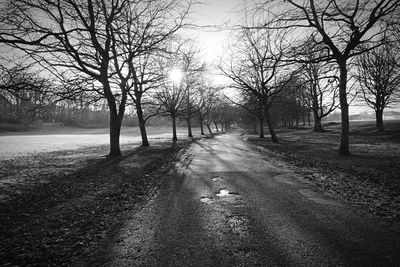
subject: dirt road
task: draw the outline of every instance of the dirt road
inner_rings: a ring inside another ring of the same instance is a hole
[[[400,263],[400,233],[390,225],[379,221],[338,201],[317,193],[313,187],[294,175],[282,162],[266,158],[245,143],[239,133],[232,133],[218,136],[212,139],[204,139],[193,144],[181,164],[182,175],[174,177],[139,213],[133,214],[131,219],[122,228],[111,248],[111,259],[104,265],[115,266],[294,266],[386,266]]]

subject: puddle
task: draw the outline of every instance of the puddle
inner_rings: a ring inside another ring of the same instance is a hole
[[[212,177],[211,180],[214,182],[221,182],[225,180],[223,178],[219,176],[214,176],[216,177]]]
[[[222,189],[218,192],[220,193],[215,194],[219,197],[225,197],[230,195],[231,194],[229,190],[225,189]]]
[[[211,203],[212,202],[212,198],[208,197],[201,197],[200,200],[202,203]]]

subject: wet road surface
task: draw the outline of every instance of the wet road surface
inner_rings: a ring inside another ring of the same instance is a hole
[[[289,171],[282,162],[266,158],[246,144],[238,133],[217,136],[212,139],[203,139],[193,144],[181,162],[180,168],[182,175],[170,179],[168,184],[154,196],[147,206],[137,213],[123,226],[111,249],[112,260],[105,265],[111,266],[395,266],[400,264],[400,233],[392,228],[390,224],[378,221],[365,213],[318,193],[314,188]]]

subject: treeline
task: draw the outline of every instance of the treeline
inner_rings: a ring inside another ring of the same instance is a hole
[[[2,64],[6,70],[10,70],[19,64],[25,68],[29,65],[29,73],[37,79],[45,79],[49,85],[30,88],[32,92],[41,92],[53,102],[58,102],[52,107],[57,109],[66,103],[75,103],[80,111],[74,114],[85,115],[84,109],[77,104],[82,97],[85,107],[90,107],[103,100],[107,105],[108,116],[110,132],[110,156],[121,156],[119,141],[122,122],[127,113],[134,113],[137,117],[142,139],[142,146],[148,146],[146,124],[153,116],[165,116],[171,118],[173,126],[173,139],[176,140],[176,118],[185,119],[188,123],[188,136],[192,135],[190,122],[197,117],[208,129],[213,122],[225,129],[229,124],[224,117],[224,111],[227,106],[224,102],[219,88],[206,79],[206,66],[200,59],[199,53],[194,42],[179,36],[177,31],[190,26],[186,22],[195,2],[174,0],[156,1],[149,0],[129,1],[122,0],[112,1],[43,1],[6,1],[2,9],[0,20],[1,25],[0,42],[20,56],[17,60],[6,57]],[[25,87],[17,87],[15,82],[10,84],[19,91],[31,84],[31,79],[25,79]],[[182,76],[179,80],[171,74],[175,68]],[[2,91],[7,93],[8,84],[4,83]],[[15,107],[16,102],[10,104]],[[17,99],[23,99],[15,95]]]
[[[3,74],[0,84],[1,94],[7,116],[26,122],[37,116],[46,116],[46,108],[56,114],[65,105],[74,104],[65,111],[75,110],[75,122],[99,111],[107,111],[110,131],[110,156],[120,156],[119,140],[122,123],[127,114],[135,114],[141,134],[143,147],[148,145],[146,126],[150,118],[163,115],[171,120],[174,140],[176,140],[176,126],[179,121],[185,121],[188,128],[188,136],[192,136],[191,125],[196,123],[210,131],[212,126],[225,130],[234,120],[243,125],[257,119],[260,138],[265,137],[264,128],[268,128],[272,141],[279,142],[275,129],[278,125],[294,127],[308,120],[313,121],[315,131],[324,131],[321,121],[335,110],[340,109],[341,119],[340,154],[349,155],[349,106],[356,99],[361,99],[375,111],[378,130],[384,130],[382,114],[387,106],[399,99],[399,82],[400,4],[398,0],[356,1],[309,0],[300,2],[288,0],[250,1],[240,12],[240,23],[233,28],[229,38],[231,42],[218,68],[231,81],[230,88],[236,89],[236,93],[228,101],[221,89],[207,78],[209,69],[194,41],[184,36],[182,30],[190,29],[189,16],[196,2],[191,0],[86,1],[74,0],[64,1],[48,0],[24,1],[6,0],[0,12],[0,44],[5,52],[1,63]],[[40,109],[43,114],[26,112]],[[237,112],[238,105],[248,113]]]
[[[400,67],[399,62],[400,4],[398,0],[360,1],[317,1],[273,0],[271,1],[255,1],[245,6],[242,10],[241,24],[235,27],[231,35],[232,39],[230,52],[220,65],[220,69],[232,82],[232,86],[238,90],[240,98],[231,100],[246,110],[254,118],[258,120],[260,138],[264,138],[264,124],[268,127],[273,142],[279,142],[275,129],[279,125],[298,125],[300,120],[304,121],[309,112],[313,115],[314,131],[324,131],[321,121],[335,110],[340,108],[341,116],[341,131],[339,153],[345,155],[350,154],[349,143],[349,106],[357,97],[375,110],[377,129],[384,131],[383,118],[383,110],[399,98]]]

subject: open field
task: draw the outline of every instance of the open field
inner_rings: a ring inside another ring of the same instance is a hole
[[[0,159],[9,159],[13,157],[45,152],[49,152],[70,149],[80,149],[78,148],[109,144],[109,137],[108,128],[94,129],[87,129],[67,127],[59,127],[53,129],[41,130],[26,132],[14,132],[0,133]],[[139,129],[136,127],[122,127],[120,143],[125,144],[131,143],[140,144],[141,140]],[[149,140],[165,139],[172,138],[172,131],[171,127],[149,126],[147,129]],[[187,131],[185,127],[177,127],[178,138],[186,135]],[[199,132],[195,128],[194,133]]]
[[[373,122],[358,121],[351,123],[350,148],[352,156],[339,156],[337,152],[339,143],[340,123],[329,123],[325,125],[326,133],[314,133],[310,127],[301,130],[281,129],[277,132],[280,143],[276,144],[272,143],[269,138],[262,140],[254,136],[249,136],[248,140],[269,156],[274,156],[289,161],[299,175],[316,184],[324,193],[344,200],[354,205],[363,207],[372,213],[394,221],[400,221],[400,121],[387,121],[385,131],[381,133],[375,130]]]

